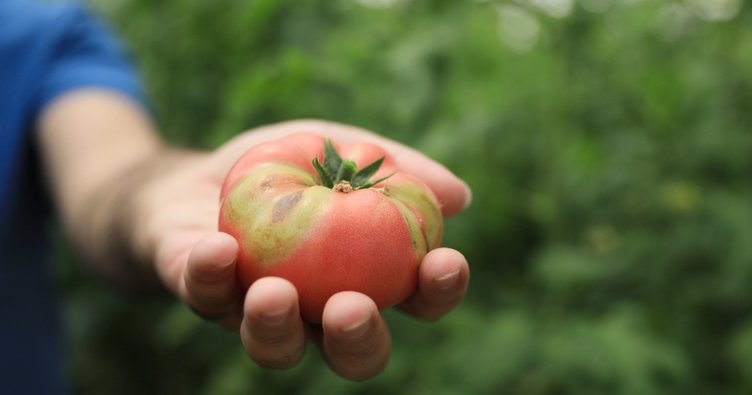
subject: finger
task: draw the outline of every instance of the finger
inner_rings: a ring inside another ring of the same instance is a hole
[[[334,295],[327,301],[322,318],[323,339],[322,344],[322,349],[326,359],[333,371],[345,378],[356,381],[361,381],[372,377],[383,371],[387,365],[391,350],[391,339],[389,331],[374,302],[366,296],[356,292],[346,291]]]
[[[442,214],[447,217],[457,214],[467,208],[472,203],[472,192],[468,185],[445,167],[422,153],[406,147],[403,147],[405,154],[394,154],[397,165],[400,169],[422,180],[435,194],[441,208]]]
[[[183,287],[180,292],[186,302],[195,312],[203,317],[217,322],[229,328],[238,328],[240,321],[243,292],[236,275],[235,260],[237,255],[238,245],[234,238],[224,233],[213,233],[200,240],[191,251],[183,276]]]
[[[424,259],[419,268],[419,286],[416,292],[399,306],[400,309],[418,318],[431,321],[439,319],[450,311],[460,303],[467,292],[469,280],[469,269],[467,261],[462,254],[455,250],[447,248],[439,248],[429,252]]]
[[[241,329],[241,339],[246,352],[257,364],[264,367],[281,369],[293,367],[301,360],[304,354],[306,345],[306,338],[304,324],[299,315],[297,290],[289,281],[280,278],[268,277],[257,280],[252,284],[247,293],[244,306],[244,317]]]

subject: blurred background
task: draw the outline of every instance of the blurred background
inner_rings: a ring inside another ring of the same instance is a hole
[[[313,346],[300,366],[286,372],[260,369],[245,357],[236,335],[204,322],[172,299],[126,297],[83,274],[72,253],[60,248],[58,270],[67,305],[65,317],[75,387],[83,394],[691,394],[752,393],[752,81],[752,10],[740,0],[304,0],[103,0],[88,2],[124,36],[144,75],[160,125],[170,142],[213,149],[238,132],[262,124],[304,117],[322,118],[362,126],[422,150],[464,178],[474,190],[474,203],[467,211],[446,221],[445,245],[461,250],[470,261],[473,275],[467,302],[439,323],[421,323],[394,311],[386,312],[394,338],[393,358],[384,374],[363,384],[346,382],[331,373]]]

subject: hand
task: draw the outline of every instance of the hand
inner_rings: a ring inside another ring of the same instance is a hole
[[[387,139],[354,127],[318,121],[297,121],[263,127],[240,135],[211,154],[194,153],[180,156],[173,165],[139,194],[140,216],[136,220],[142,236],[137,242],[141,250],[151,252],[160,280],[200,315],[239,332],[247,354],[262,367],[289,368],[301,360],[308,338],[318,343],[331,368],[342,377],[354,380],[370,378],[385,369],[391,349],[390,333],[374,302],[365,295],[354,292],[341,292],[331,297],[325,307],[321,326],[306,326],[298,314],[298,296],[294,286],[282,278],[264,278],[257,281],[246,292],[237,281],[235,263],[238,246],[233,238],[217,231],[219,189],[226,173],[239,156],[253,145],[301,131],[311,131],[342,141],[368,141],[381,145],[393,154],[399,168],[411,172],[429,185],[439,198],[444,216],[454,215],[470,202],[470,192],[466,185],[442,166],[414,150]],[[398,308],[421,319],[436,320],[451,310],[463,299],[467,289],[469,270],[465,258],[455,250],[440,248],[428,253],[420,266],[418,290]]]

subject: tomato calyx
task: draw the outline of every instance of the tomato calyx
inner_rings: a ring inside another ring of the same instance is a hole
[[[347,159],[343,160],[330,140],[326,139],[324,142],[324,153],[323,164],[316,157],[312,161],[313,166],[317,172],[321,181],[322,185],[332,189],[338,192],[348,193],[356,190],[369,188],[391,177],[394,173],[385,176],[376,180],[371,180],[382,164],[384,160],[383,156],[362,168],[358,169],[356,163],[352,160]]]

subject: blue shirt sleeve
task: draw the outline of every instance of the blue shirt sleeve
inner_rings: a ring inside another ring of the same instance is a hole
[[[28,141],[35,122],[45,107],[61,95],[72,90],[89,87],[109,89],[121,93],[148,109],[140,78],[125,48],[108,27],[83,7],[73,4],[43,4],[38,1],[26,0],[0,0],[0,177],[0,223],[9,204],[12,185],[21,165],[21,153]]]
[[[49,62],[50,67],[39,90],[38,112],[54,99],[67,91],[85,87],[107,88],[124,94],[137,102],[146,103],[141,83],[122,45],[102,22],[88,15],[87,11],[79,7],[70,7],[64,10],[59,17],[66,22],[67,28],[62,32],[52,57]]]

